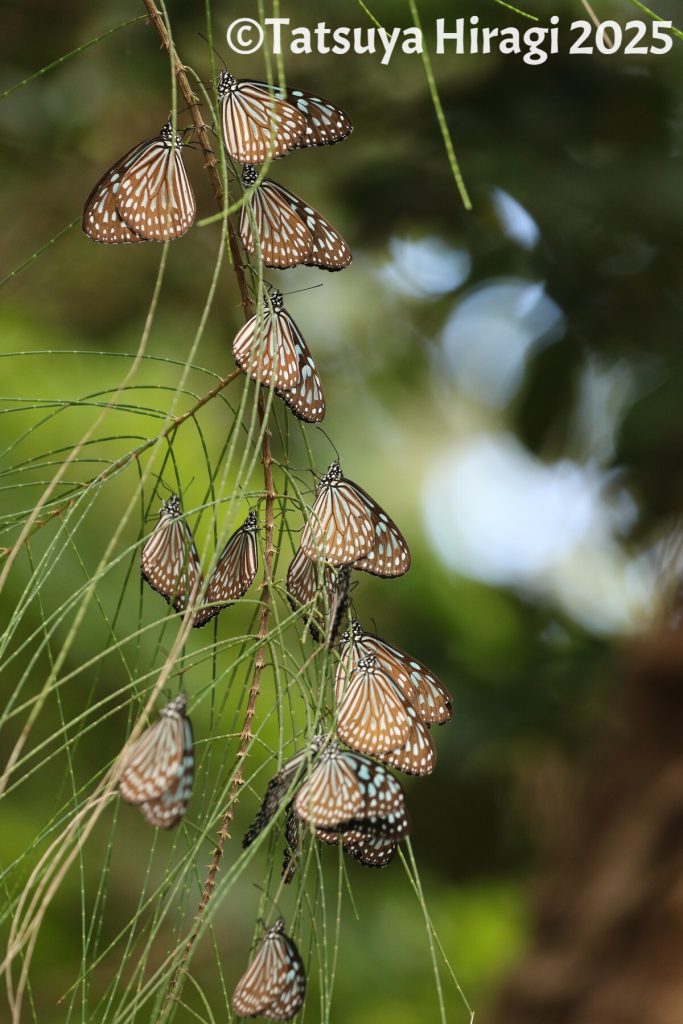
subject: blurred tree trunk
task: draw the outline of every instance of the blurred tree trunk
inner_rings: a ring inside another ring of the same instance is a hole
[[[486,1024],[683,1024],[683,633],[661,632],[632,646],[618,668],[621,674],[615,731],[602,743],[599,755],[594,758],[574,807],[570,809],[562,853],[557,855],[541,890],[535,917],[532,948],[501,990]]]

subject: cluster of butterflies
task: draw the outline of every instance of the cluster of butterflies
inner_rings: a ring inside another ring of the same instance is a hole
[[[220,73],[217,88],[221,109],[222,136],[228,154],[243,166],[242,183],[250,192],[241,210],[239,230],[244,246],[251,253],[257,252],[265,266],[283,268],[305,265],[336,271],[349,265],[352,257],[346,242],[324,217],[291,191],[266,177],[260,178],[257,166],[301,148],[337,144],[352,132],[352,123],[343,111],[330,102],[304,90],[278,87],[262,82],[236,79],[226,71]],[[170,116],[157,136],[140,143],[115,162],[98,181],[85,203],[82,224],[84,232],[95,241],[113,244],[171,240],[183,236],[196,220],[196,202],[182,158],[185,131],[174,132]]]
[[[413,775],[429,775],[436,761],[430,726],[447,722],[453,714],[448,690],[428,668],[398,647],[365,630],[355,618],[339,638],[349,608],[353,570],[391,579],[405,574],[412,563],[409,548],[397,525],[364,489],[346,477],[337,459],[320,480],[285,582],[291,607],[304,612],[313,638],[339,653],[334,685],[335,735],[317,734],[305,748],[289,759],[269,782],[257,815],[242,841],[249,847],[282,809],[286,844],[282,873],[286,884],[294,877],[304,830],[323,843],[337,845],[366,867],[385,867],[410,829],[404,790],[389,768]],[[218,79],[224,145],[232,158],[243,164],[242,183],[249,193],[241,210],[239,232],[246,251],[257,252],[265,266],[285,268],[303,264],[337,271],[352,262],[347,244],[323,217],[293,193],[259,173],[258,166],[298,148],[336,143],[352,132],[351,122],[341,109],[310,93],[232,77],[226,70]],[[86,203],[82,225],[89,236],[100,242],[166,241],[184,234],[195,220],[195,201],[181,158],[184,132],[174,133],[170,118],[157,137],[135,147],[104,174]],[[226,544],[209,576],[205,577],[178,495],[164,500],[157,523],[141,552],[141,577],[179,613],[190,615],[193,628],[202,627],[249,590],[258,570],[258,518],[254,510]],[[125,751],[119,775],[119,793],[155,827],[169,829],[181,822],[191,795],[194,776],[193,734],[184,693],[163,708],[158,719]],[[285,309],[281,293],[274,291],[233,340],[233,355],[244,374],[270,389],[302,420],[319,423],[325,415],[325,399],[316,367],[301,332]],[[305,967],[281,917],[267,930],[232,996],[236,1015],[289,1021],[302,1006],[306,991]]]
[[[254,582],[258,568],[258,548],[256,536],[259,528],[256,510],[252,510],[244,522],[228,540],[208,581],[204,579],[196,546],[190,528],[184,520],[179,496],[173,495],[162,504],[157,525],[141,551],[141,577],[178,612],[183,613],[192,604],[192,628],[199,628],[207,624],[226,607],[243,596]]]

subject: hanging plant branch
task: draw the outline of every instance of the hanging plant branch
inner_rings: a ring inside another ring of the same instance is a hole
[[[264,566],[258,634],[259,646],[256,653],[244,720],[242,726],[235,770],[209,870],[189,937],[166,993],[159,1020],[163,1018],[176,992],[183,972],[199,934],[201,920],[215,889],[217,875],[230,829],[235,807],[244,778],[243,767],[252,737],[252,728],[265,660],[270,614],[274,549],[273,541],[275,492],[272,473],[272,458],[265,400],[260,392],[258,402],[258,413],[262,436],[260,457],[263,470],[265,498],[265,541]],[[168,52],[179,88],[189,110],[204,157],[204,163],[218,207],[224,211],[225,199],[218,166],[198,100],[192,89],[184,65],[179,56],[161,13],[152,0],[144,0],[150,21],[159,36],[163,48]],[[253,316],[254,308],[244,270],[243,256],[233,223],[228,217],[228,239],[232,263],[238,286],[245,320]]]

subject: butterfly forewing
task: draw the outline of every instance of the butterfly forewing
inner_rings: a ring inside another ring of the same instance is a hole
[[[182,139],[179,135],[174,136],[170,120],[162,130],[158,139],[150,141],[139,155],[126,169],[122,176],[116,199],[117,212],[129,227],[144,240],[163,241],[174,239],[184,234],[194,223],[196,208],[194,197],[181,156]]]
[[[383,754],[404,746],[411,730],[411,722],[406,704],[401,693],[387,674],[380,667],[374,654],[359,660],[353,670],[347,674],[338,672],[335,683],[338,710],[337,731],[340,738],[352,749],[382,758]]]
[[[243,371],[260,384],[281,389],[292,389],[300,380],[299,348],[307,350],[304,340],[294,321],[284,308],[281,293],[275,292],[270,299],[265,301],[263,308],[243,326],[233,341],[233,353],[237,363]]]
[[[265,934],[255,955],[236,987],[232,999],[233,1009],[238,1016],[249,1017],[263,1016],[272,1020],[288,1020],[295,1016],[304,1001],[306,989],[305,969],[295,943],[284,933],[284,920],[280,919]]]
[[[186,714],[187,698],[182,694],[163,708],[159,719],[143,733],[126,754],[119,781],[119,789],[123,800],[139,806],[146,819],[156,827],[171,828],[181,819],[185,812],[192,790],[194,771],[193,741],[191,723]]]
[[[284,156],[293,149],[304,144],[307,126],[305,114],[281,95],[279,91],[262,82],[236,79],[227,72],[221,72],[218,84],[218,96],[222,106],[222,118],[223,138],[226,149],[235,160],[243,164],[261,164],[267,160]]]
[[[406,700],[414,706],[421,720],[427,724],[443,724],[452,718],[452,706],[450,694],[444,685],[426,666],[398,647],[364,630],[355,620],[351,629],[342,636],[340,652],[340,664],[337,670],[337,687],[343,682],[343,670],[347,671],[362,658],[372,654],[376,655],[379,663],[400,689]]]
[[[143,548],[141,555],[141,573],[146,582],[166,599],[176,611],[183,611],[201,587],[202,579],[199,557],[189,528],[182,518],[182,509],[178,496],[173,495],[162,504],[157,526]]]
[[[256,537],[258,526],[256,511],[252,511],[242,525],[227,542],[216,567],[209,580],[204,601],[213,606],[200,609],[195,615],[193,622],[195,629],[203,626],[220,612],[225,607],[245,594],[254,581],[258,568],[258,547]]]
[[[239,231],[242,242],[249,253],[257,253],[266,266],[284,269],[305,263],[313,248],[313,236],[304,222],[300,219],[288,200],[288,193],[276,183],[266,178],[255,188],[240,212]],[[256,168],[248,164],[243,171],[242,182],[246,189],[253,186],[257,176]],[[252,217],[256,233],[256,242],[252,230]]]

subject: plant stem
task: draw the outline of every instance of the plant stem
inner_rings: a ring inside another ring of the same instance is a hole
[[[262,434],[261,449],[265,497],[265,539],[264,568],[258,634],[259,646],[256,653],[244,720],[242,725],[235,769],[210,866],[190,934],[165,994],[159,1018],[163,1019],[169,1009],[200,931],[203,916],[214,892],[218,873],[239,793],[244,780],[243,766],[252,740],[252,727],[261,684],[261,675],[265,665],[270,616],[273,562],[275,551],[273,543],[275,490],[273,485],[272,462],[266,405],[261,391],[258,401],[258,414]],[[152,0],[144,0],[150,19],[170,57],[179,88],[190,112],[204,156],[204,165],[210,180],[218,208],[224,210],[224,194],[216,160],[198,102],[161,13]],[[228,240],[234,272],[237,280],[245,320],[251,318],[254,309],[244,270],[243,255],[233,223],[228,219]]]

